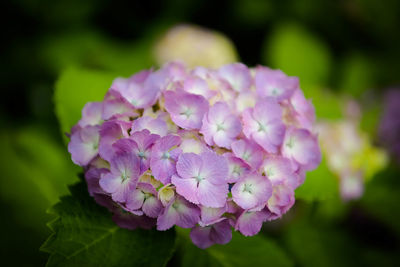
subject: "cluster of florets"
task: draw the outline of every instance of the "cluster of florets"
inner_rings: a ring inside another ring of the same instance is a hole
[[[82,118],[72,130],[68,149],[75,163],[84,167],[89,192],[98,203],[109,208],[113,213],[114,221],[122,227],[133,229],[138,227],[149,228],[156,226],[157,230],[167,230],[175,225],[185,228],[192,228],[190,236],[194,244],[204,249],[214,243],[223,244],[228,243],[232,236],[232,227],[246,236],[257,235],[265,221],[280,218],[295,202],[294,191],[304,180],[306,171],[316,168],[321,158],[317,137],[310,131],[316,116],[312,104],[305,99],[296,77],[289,77],[280,71],[261,66],[251,69],[240,63],[229,64],[217,69],[195,68],[190,70],[180,63],[174,62],[167,64],[157,71],[148,70],[138,73],[127,79],[119,78],[114,81],[102,102],[87,103],[82,112]]]
[[[329,170],[339,178],[339,190],[341,198],[345,201],[361,198],[364,192],[365,183],[370,179],[379,171],[384,168],[387,162],[387,157],[385,152],[381,149],[373,145],[367,133],[362,131],[360,127],[361,115],[362,117],[361,108],[358,103],[352,100],[347,103],[343,119],[334,121],[322,120],[318,121],[315,128],[321,142],[321,147]]]

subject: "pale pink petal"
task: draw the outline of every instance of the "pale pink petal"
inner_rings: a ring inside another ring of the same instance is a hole
[[[215,185],[211,183],[206,180],[202,180],[199,184],[198,189],[198,199],[200,203],[201,204],[207,207],[212,207],[216,208],[223,207],[226,203],[226,201],[228,193],[228,184],[223,184]]]
[[[186,199],[191,202],[195,204],[199,204],[199,202],[197,196],[197,183],[196,179],[192,178],[182,178],[176,175],[171,176],[171,181],[176,187],[176,189],[177,193],[181,195]]]

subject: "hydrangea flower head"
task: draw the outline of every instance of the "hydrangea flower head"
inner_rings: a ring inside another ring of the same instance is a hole
[[[165,65],[159,70],[145,70],[125,79],[119,78],[114,81],[102,102],[87,103],[82,112],[82,118],[72,130],[68,149],[74,162],[84,168],[89,192],[99,204],[105,206],[114,214],[113,219],[119,226],[130,229],[156,227],[160,232],[175,226],[191,229],[190,236],[194,244],[201,248],[206,248],[214,244],[226,244],[231,240],[233,229],[248,237],[257,234],[265,221],[278,219],[286,213],[295,202],[294,190],[304,182],[305,172],[316,168],[320,162],[321,156],[316,135],[311,131],[315,117],[313,106],[304,96],[295,77],[288,77],[283,72],[263,67],[251,69],[240,63],[227,64],[217,69],[198,67],[190,69],[177,61]]]

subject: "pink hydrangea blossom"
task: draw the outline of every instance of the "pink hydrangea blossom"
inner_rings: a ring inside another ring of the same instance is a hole
[[[217,69],[198,67],[190,69],[178,61],[165,64],[160,70],[145,70],[127,78],[119,78],[115,80],[101,102],[89,102],[83,108],[81,118],[71,131],[68,148],[73,162],[83,167],[89,193],[97,203],[112,212],[115,223],[121,227],[129,229],[156,227],[160,232],[176,226],[191,229],[190,237],[195,245],[203,249],[216,244],[226,244],[232,239],[232,229],[246,236],[255,235],[260,231],[264,222],[281,218],[295,203],[294,190],[303,183],[306,171],[316,168],[320,162],[321,156],[317,137],[312,131],[315,118],[314,106],[304,96],[296,77],[288,77],[281,71],[259,66],[251,69],[240,63],[229,64]]]
[[[168,112],[171,116],[172,121],[177,125],[185,129],[200,129],[202,124],[202,120],[204,115],[207,111],[209,105],[206,99],[202,96],[193,94],[178,92],[167,91],[164,95],[165,99],[165,107]]]
[[[255,85],[258,97],[270,97],[274,98],[279,102],[290,98],[293,93],[299,86],[299,81],[297,77],[289,77],[280,70],[273,70],[265,67],[260,66],[256,68],[255,81]]]
[[[239,92],[249,90],[252,84],[252,78],[250,72],[250,71],[244,64],[240,63],[232,63],[234,64],[229,64],[221,67],[218,72],[221,78],[226,80],[230,85],[233,90]]]
[[[110,159],[110,172],[102,175],[99,182],[102,189],[107,193],[111,194],[113,200],[119,202],[125,202],[131,190],[135,188],[137,184],[139,178],[140,166],[140,161],[138,157],[133,153],[117,153]]]
[[[282,111],[280,106],[273,98],[266,98],[257,102],[254,108],[246,109],[243,113],[243,121],[244,127],[243,131],[247,138],[251,139],[270,153],[276,153],[283,140],[286,127],[285,126],[282,120]]]
[[[230,242],[232,238],[232,232],[231,227],[227,219],[209,226],[197,226],[192,229],[190,236],[194,244],[203,249],[209,247],[214,244],[226,244]]]
[[[176,165],[177,171],[177,175],[172,176],[171,181],[176,187],[177,193],[183,196],[188,200],[193,203],[215,208],[222,207],[225,205],[228,192],[228,185],[225,179],[228,172],[228,166],[225,158],[216,154],[213,152],[204,152],[199,155],[192,153],[183,153],[179,158]]]
[[[164,184],[169,183],[172,175],[176,173],[176,162],[178,157],[181,153],[181,149],[176,147],[181,143],[180,137],[176,135],[169,135],[159,139],[154,145],[152,149],[150,161],[150,166],[153,176]]]
[[[252,173],[247,175],[238,180],[232,188],[232,192],[233,200],[236,203],[242,208],[246,210],[256,208],[261,205],[266,203],[272,194],[272,187],[271,183],[268,178],[262,176],[256,173]]]
[[[87,165],[98,153],[99,144],[99,140],[100,136],[99,137],[100,126],[87,126],[83,128],[80,128],[74,132],[73,132],[71,136],[71,140],[68,146],[68,150],[71,154],[73,162],[78,165],[83,166]]]
[[[227,104],[223,102],[218,102],[210,108],[208,112],[204,115],[200,132],[204,135],[205,140],[208,145],[217,145],[217,146],[229,149],[232,143],[235,139],[242,131],[242,126],[240,121],[238,117],[232,112]]]
[[[305,129],[301,129],[290,127],[286,132],[285,138],[282,147],[282,155],[287,158],[291,159],[293,163],[297,165],[301,165],[304,169],[308,170],[312,170],[316,168],[319,164],[321,160],[321,153],[317,138],[313,136],[311,132]]]

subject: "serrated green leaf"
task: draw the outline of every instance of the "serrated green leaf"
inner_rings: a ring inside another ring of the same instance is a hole
[[[63,136],[66,133],[70,132],[71,128],[76,124],[81,117],[81,110],[87,102],[94,101],[99,101],[103,100],[105,94],[109,88],[113,80],[117,75],[109,72],[69,68],[62,73],[56,84],[54,98],[56,115],[57,115]]]
[[[217,266],[229,267],[266,266],[265,265],[279,267],[293,266],[293,263],[286,253],[273,241],[261,236],[246,237],[236,232],[233,233],[233,237],[231,242],[225,245],[215,245],[204,250],[200,249],[193,245],[188,236],[189,231],[184,229],[178,229],[180,240],[180,254],[181,266],[186,267],[208,266],[212,267]]]
[[[171,230],[163,232],[154,230],[134,230],[132,231],[120,228],[111,220],[111,214],[104,208],[96,204],[92,198],[88,195],[87,189],[84,183],[80,182],[70,188],[71,195],[63,197],[59,203],[55,205],[51,211],[60,217],[48,224],[53,233],[41,248],[44,251],[50,253],[50,255],[47,266],[164,266],[170,258],[175,248],[175,231]]]

